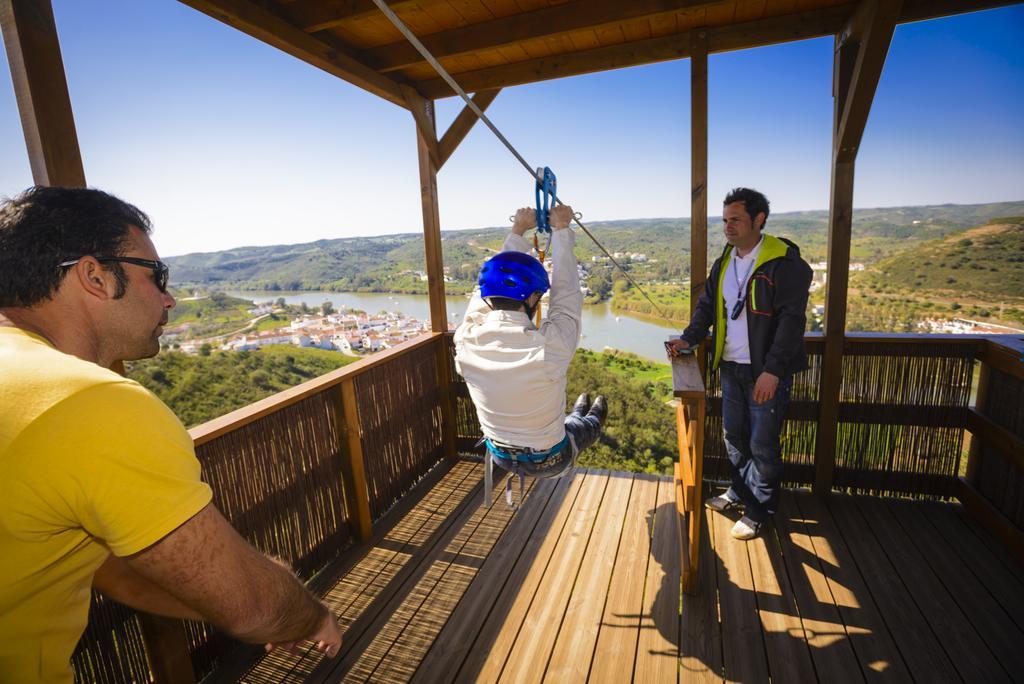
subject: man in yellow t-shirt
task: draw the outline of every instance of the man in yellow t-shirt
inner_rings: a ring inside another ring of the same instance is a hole
[[[335,655],[342,641],[334,616],[285,569],[246,543],[215,510],[187,432],[168,408],[141,386],[109,370],[116,362],[155,356],[173,298],[166,292],[167,271],[149,238],[149,219],[136,208],[96,189],[36,188],[0,205],[0,455],[0,682],[72,682],[70,657],[86,625],[92,588],[131,607],[172,617],[207,619],[246,641],[286,647],[307,638],[329,655]]]

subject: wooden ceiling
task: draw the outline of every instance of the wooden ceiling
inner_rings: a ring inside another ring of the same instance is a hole
[[[390,0],[388,4],[466,90],[481,91],[592,72],[688,57],[691,32],[704,32],[709,53],[728,51],[836,34],[861,2],[887,3],[891,0]],[[411,88],[429,100],[454,94],[370,0],[181,0],[182,2],[282,50],[404,107],[409,102],[402,89]],[[903,0],[899,22],[914,21],[1012,4],[1015,0]]]

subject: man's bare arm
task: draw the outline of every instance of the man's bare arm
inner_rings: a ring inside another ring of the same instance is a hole
[[[134,609],[168,617],[184,619],[201,620],[203,616],[169,593],[137,572],[122,558],[111,554],[95,574],[93,580],[93,587],[105,595]]]
[[[253,643],[277,643],[298,641],[316,636],[330,656],[336,653],[342,641],[334,618],[323,604],[310,594],[288,569],[266,557],[246,542],[221,515],[214,505],[210,504],[183,525],[152,546],[125,559],[128,565],[145,579],[159,586],[182,603],[241,639]]]

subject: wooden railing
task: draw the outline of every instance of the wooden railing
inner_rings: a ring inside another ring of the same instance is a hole
[[[360,540],[369,537],[376,520],[443,458],[471,449],[481,431],[467,391],[454,372],[451,335],[431,334],[378,354],[193,429],[196,450],[218,506],[238,530],[257,547],[288,562],[316,590],[329,579],[322,571]],[[959,498],[1016,550],[1024,550],[1024,377],[1020,350],[996,339],[961,336],[850,335],[846,342],[834,475],[836,488],[867,493]],[[239,644],[207,625],[144,616],[96,595],[88,629],[73,660],[79,680],[106,683],[129,681],[193,682],[213,672]],[[702,478],[727,479],[727,461],[721,438],[721,402],[717,374],[706,374],[706,396],[692,357],[673,366],[680,406],[676,411],[680,453],[677,481],[683,577],[691,589],[698,562]],[[786,483],[808,485],[813,482],[822,342],[820,336],[809,335],[810,369],[794,378],[790,416],[782,435]],[[982,368],[976,409],[969,406],[972,370],[979,360]],[[969,458],[962,462],[965,432],[974,435]]]
[[[214,491],[214,502],[240,534],[262,551],[284,560],[315,589],[322,578],[317,575],[358,541],[370,537],[373,524],[443,458],[455,456],[455,398],[451,390],[450,334],[428,334],[191,429],[204,477]],[[153,681],[174,683],[196,681],[213,672],[239,643],[207,624],[177,621],[142,615],[95,595],[89,625],[73,660],[79,680],[100,682]]]
[[[975,360],[986,343],[984,339],[965,336],[849,334],[845,343],[836,445],[829,455],[834,461],[834,486],[839,489],[873,495],[955,497]],[[788,487],[813,484],[823,343],[820,335],[807,335],[810,368],[794,377],[790,406],[781,437],[784,465],[784,482]],[[709,418],[706,422],[706,477],[728,480],[728,462],[722,437],[721,391],[717,373],[706,374],[709,390]]]
[[[1024,338],[1004,342],[988,339],[980,357],[981,365],[975,407],[966,412],[967,426],[972,435],[965,476],[958,479],[957,497],[1024,563]]]
[[[672,361],[673,389],[676,400],[676,426],[679,454],[679,460],[675,463],[674,482],[677,511],[677,539],[680,555],[683,592],[692,593],[696,591],[699,560],[701,517],[703,513],[702,494],[704,451],[705,390],[697,357],[693,355],[676,356]]]

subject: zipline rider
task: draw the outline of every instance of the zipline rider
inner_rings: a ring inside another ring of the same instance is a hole
[[[536,211],[530,207],[517,210],[512,230],[504,242],[503,250],[485,263],[462,324],[455,331],[456,367],[467,383],[493,463],[520,476],[555,477],[572,468],[578,453],[598,439],[607,408],[605,397],[597,396],[592,405],[587,394],[580,395],[569,415],[565,415],[567,372],[580,338],[583,299],[574,252],[575,235],[568,227],[574,213],[569,206],[561,205],[550,209],[552,271],[548,309],[538,328],[531,320],[543,294],[549,289],[548,275],[538,260],[529,254],[531,246],[522,235],[536,225]],[[510,477],[507,495],[511,504]]]

